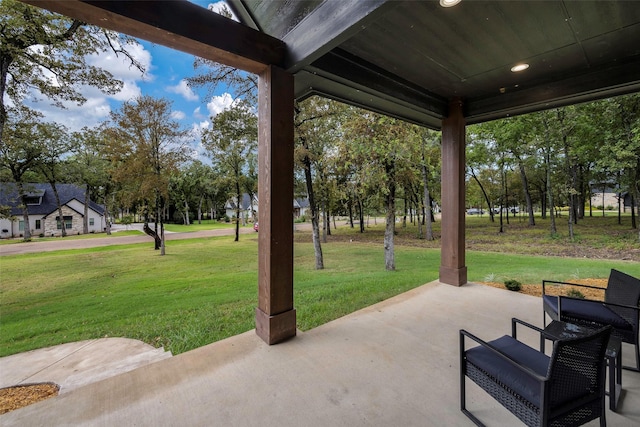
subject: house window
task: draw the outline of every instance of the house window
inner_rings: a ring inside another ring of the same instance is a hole
[[[89,226],[94,226],[94,218],[89,218]]]
[[[37,230],[41,229],[41,220],[35,220],[35,229]]]
[[[64,216],[63,219],[64,219],[65,229],[71,229],[72,227],[72,216]],[[56,217],[57,225],[57,229],[61,230],[60,216]]]
[[[38,197],[29,196],[25,198],[25,203],[28,205],[40,205],[41,203],[41,199],[42,198]]]
[[[25,227],[24,226],[24,220],[19,220],[19,231],[24,231]]]

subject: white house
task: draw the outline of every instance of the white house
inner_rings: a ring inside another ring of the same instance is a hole
[[[47,183],[31,183],[24,186],[27,197],[27,208],[29,215],[29,228],[32,236],[60,236],[64,225],[67,234],[83,234],[83,227],[85,192],[83,188],[73,184],[55,184],[60,200],[63,218],[60,222],[58,207],[52,187]],[[9,207],[10,218],[0,218],[0,238],[20,237],[24,235],[25,225],[16,183],[0,183],[0,206]],[[89,201],[88,206],[88,233],[103,232],[106,227],[105,210],[102,205]]]
[[[240,206],[240,218],[244,220],[250,220],[255,213],[255,218],[257,221],[258,205],[258,198],[254,195],[250,203],[250,198],[248,194],[244,192]],[[304,199],[293,199],[293,214],[294,218],[307,215],[309,210],[309,204],[308,197]],[[225,205],[225,213],[230,218],[234,218],[236,215],[236,199],[232,198],[227,201]]]
[[[242,195],[242,199],[240,203],[240,218],[242,219],[243,223],[248,220],[252,219],[255,215],[257,220],[258,204],[258,199],[254,194],[253,198],[250,198],[249,194],[245,193]],[[225,214],[230,218],[236,218],[236,212],[237,202],[236,198],[232,198],[227,201],[225,205]]]

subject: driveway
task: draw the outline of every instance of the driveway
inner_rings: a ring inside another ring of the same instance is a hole
[[[17,243],[0,245],[0,256],[71,249],[82,249],[96,247],[116,245],[144,243],[153,244],[153,239],[149,236],[144,234],[136,235],[118,236],[118,231],[122,231],[126,228],[122,226],[116,226],[111,236],[98,237],[85,239],[65,239],[61,238],[57,240],[41,241],[36,240],[26,243]],[[236,233],[234,228],[207,230],[200,231],[179,233],[165,232],[165,236],[168,241],[176,240],[209,237],[224,236],[232,236]],[[256,233],[251,227],[240,228],[240,234],[245,234]],[[127,227],[128,230],[136,229],[142,231],[142,224],[133,224]]]

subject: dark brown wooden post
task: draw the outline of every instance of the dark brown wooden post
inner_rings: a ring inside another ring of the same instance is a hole
[[[258,274],[259,299],[256,311],[256,332],[267,344],[274,344],[296,335],[296,314],[293,305],[293,159],[294,137],[293,130],[294,108],[293,79],[292,75],[274,66],[268,66],[259,76],[259,172],[258,199],[259,197]]]
[[[460,286],[467,282],[467,270],[465,262],[465,123],[462,101],[455,98],[450,104],[448,117],[443,120],[442,127],[442,179],[441,183],[442,201],[442,213],[441,226],[442,232],[440,278],[441,282],[453,285]]]

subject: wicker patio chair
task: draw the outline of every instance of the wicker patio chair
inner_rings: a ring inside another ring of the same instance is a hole
[[[460,352],[461,410],[478,426],[485,425],[466,409],[466,398],[465,377],[468,377],[528,426],[577,426],[599,418],[601,426],[606,426],[605,409],[605,353],[611,330],[610,325],[581,337],[555,341],[552,353],[548,356],[508,335],[489,342],[485,342],[464,330],[460,330]],[[480,345],[465,350],[465,336]],[[533,327],[543,335],[543,330]]]
[[[553,320],[557,320],[593,328],[609,325],[613,327],[612,335],[618,337],[623,342],[633,345],[635,349],[636,367],[624,366],[625,369],[636,371],[640,370],[640,279],[633,277],[612,268],[607,287],[604,291],[604,302],[570,297],[547,295],[547,291],[551,285],[568,285],[603,290],[592,286],[545,280],[543,282],[543,309],[544,325],[547,325],[547,315]]]

